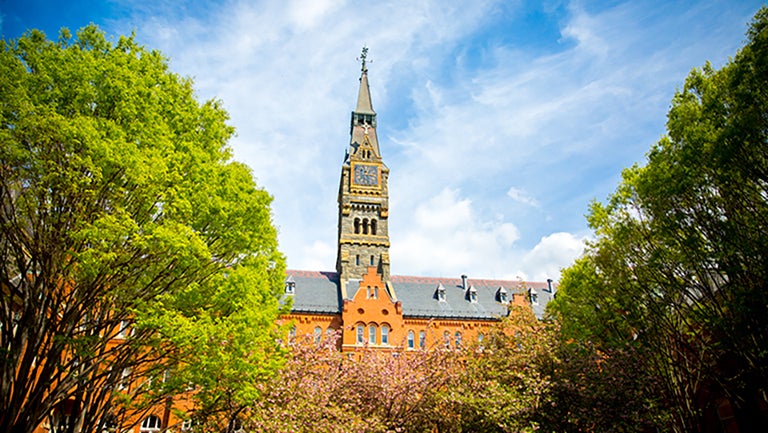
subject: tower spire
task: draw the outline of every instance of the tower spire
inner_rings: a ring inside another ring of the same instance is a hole
[[[361,61],[361,69],[360,86],[356,109],[355,108],[355,113],[364,114],[375,114],[372,106],[367,74],[368,70],[367,65],[368,47],[363,46],[361,56],[357,59]]]
[[[361,63],[360,85],[356,108],[352,113],[350,129],[351,139],[342,170],[338,200],[339,208],[337,271],[343,284],[352,279],[358,279],[372,272],[379,274],[384,282],[389,282],[388,189],[387,185],[389,170],[382,160],[376,133],[376,114],[372,106],[367,74],[368,48],[364,46],[361,55],[358,59]]]

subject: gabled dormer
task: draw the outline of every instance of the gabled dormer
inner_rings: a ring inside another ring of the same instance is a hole
[[[285,283],[285,294],[290,295],[294,295],[295,291],[296,283],[294,278],[293,275],[289,275],[286,279],[284,283]]]
[[[499,286],[496,293],[496,301],[506,305],[509,303],[509,296],[507,291],[503,286]]]
[[[443,283],[439,283],[435,290],[434,297],[436,299],[440,302],[445,302],[446,300],[446,296],[445,287],[441,284]]]
[[[468,289],[466,290],[465,297],[468,301],[472,303],[476,303],[478,302],[477,297],[477,291],[474,286],[470,285]]]

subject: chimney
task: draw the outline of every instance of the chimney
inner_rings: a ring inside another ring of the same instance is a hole
[[[547,281],[547,289],[549,293],[553,293],[553,284],[552,286],[553,280],[548,278],[546,281]]]
[[[467,290],[468,287],[467,282],[467,275],[461,275],[462,284],[462,288],[463,290]]]

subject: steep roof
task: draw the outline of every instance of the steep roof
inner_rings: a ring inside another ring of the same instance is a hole
[[[287,280],[291,279],[295,286],[293,290],[293,299],[292,312],[299,313],[330,314],[335,314],[340,313],[342,303],[339,288],[339,281],[338,274],[334,272],[298,271],[287,271]]]
[[[479,320],[492,320],[506,315],[507,308],[498,297],[499,288],[503,287],[509,295],[510,301],[513,296],[530,296],[530,290],[533,290],[538,302],[531,304],[536,317],[543,318],[545,304],[553,298],[546,282],[525,282],[509,280],[467,279],[467,290],[462,285],[461,278],[443,278],[400,276],[391,276],[391,282],[398,299],[402,303],[403,317],[410,318],[468,319]],[[337,272],[322,272],[289,270],[286,277],[295,283],[293,306],[292,311],[298,313],[329,314],[340,314],[343,302],[339,288],[339,280]],[[357,288],[355,281],[350,281],[347,290],[348,296],[353,296]],[[471,286],[476,292],[476,297],[473,303],[468,291]],[[438,287],[442,287],[445,297],[441,300],[437,293]]]
[[[367,73],[367,69],[362,72],[360,79],[360,85],[356,108],[355,108],[354,112],[364,114],[375,114],[372,105],[369,86]]]

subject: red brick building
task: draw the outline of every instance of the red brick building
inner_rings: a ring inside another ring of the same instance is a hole
[[[296,333],[300,335],[312,334],[319,340],[326,331],[338,331],[342,334],[341,351],[351,351],[365,346],[384,349],[401,348],[409,349],[428,348],[437,345],[460,346],[472,339],[481,339],[492,323],[507,315],[509,304],[529,305],[540,318],[544,307],[554,294],[552,282],[528,282],[469,278],[458,273],[455,279],[395,276],[390,274],[388,219],[389,215],[388,167],[384,164],[377,136],[377,121],[370,94],[364,48],[357,105],[351,116],[350,134],[351,138],[341,170],[338,200],[338,237],[336,272],[287,271],[285,296],[292,299],[292,311],[282,319],[294,321]]]

